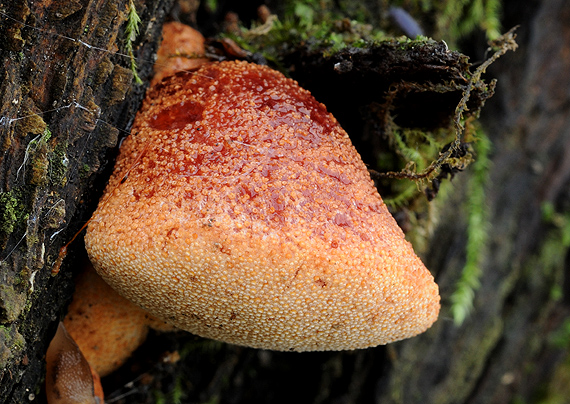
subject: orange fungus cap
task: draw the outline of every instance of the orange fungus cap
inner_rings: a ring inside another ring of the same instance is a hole
[[[300,351],[353,349],[373,346],[411,337],[428,329],[437,318],[440,305],[437,285],[388,211],[344,129],[326,109],[294,81],[266,67],[242,62],[223,62],[203,66],[195,72],[180,72],[151,88],[130,135],[123,144],[113,175],[84,239],[91,260],[102,277],[121,294],[163,320],[201,336],[257,348]]]

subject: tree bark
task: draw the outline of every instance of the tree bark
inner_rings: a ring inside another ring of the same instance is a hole
[[[32,401],[38,393],[43,374],[45,353],[58,320],[69,302],[73,288],[69,264],[65,263],[59,275],[52,276],[51,271],[61,246],[68,241],[81,225],[91,198],[90,189],[93,185],[93,174],[104,169],[107,152],[116,145],[120,132],[128,130],[145,90],[145,85],[135,85],[130,67],[130,58],[125,55],[125,25],[128,1],[92,0],[63,0],[51,2],[11,1],[2,6],[0,18],[1,56],[0,100],[2,115],[0,122],[0,274],[0,402],[21,403]],[[142,0],[134,2],[142,19],[139,36],[133,46],[139,65],[139,73],[147,82],[152,70],[152,56],[160,37],[161,22],[172,1]]]
[[[570,4],[563,0],[548,0],[521,5],[515,0],[504,1],[504,27],[520,24],[518,34],[519,51],[504,56],[489,72],[499,80],[496,94],[482,111],[482,122],[493,143],[492,165],[486,189],[486,204],[491,225],[482,268],[481,286],[476,293],[472,313],[460,327],[451,320],[450,299],[465,262],[470,170],[452,181],[452,197],[434,201],[442,213],[422,258],[436,277],[442,296],[442,313],[437,323],[423,335],[383,347],[351,352],[306,353],[300,354],[255,350],[204,340],[184,333],[153,335],[122,369],[103,381],[108,396],[124,403],[149,403],[160,401],[239,403],[243,402],[302,403],[508,403],[518,398],[528,403],[564,356],[569,340],[555,339],[570,312],[570,293],[568,280],[568,244],[563,231],[568,231],[570,208],[570,53]],[[0,401],[17,403],[30,401],[42,376],[42,360],[57,320],[71,297],[71,270],[65,264],[60,274],[53,278],[49,272],[60,247],[79,227],[76,217],[82,217],[97,192],[89,193],[92,174],[103,169],[106,150],[115,145],[119,130],[127,130],[144,88],[130,85],[123,102],[123,91],[110,91],[128,75],[128,60],[65,39],[61,34],[113,52],[122,48],[120,35],[126,2],[81,2],[82,8],[45,9],[38,5],[28,12],[25,7],[1,11],[33,26],[59,34],[47,35],[4,18],[1,29],[3,66],[0,98],[2,105],[2,157],[0,161],[1,209],[11,226],[3,225],[0,233],[1,259],[0,329]],[[165,4],[149,0],[136,6],[143,11],[141,42],[137,46],[140,67],[150,60]],[[115,7],[112,29],[100,11]],[[182,361],[168,360],[167,352],[179,351]],[[549,220],[545,220],[544,206],[553,207]],[[44,140],[45,126],[52,136]],[[48,48],[51,62],[43,60]],[[35,118],[13,120],[30,114]]]

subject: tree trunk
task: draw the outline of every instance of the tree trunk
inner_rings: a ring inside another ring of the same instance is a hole
[[[103,381],[108,396],[124,403],[180,402],[363,403],[507,403],[517,400],[529,402],[563,357],[570,340],[570,333],[562,333],[569,310],[568,256],[570,225],[570,63],[570,3],[564,0],[548,0],[525,4],[512,0],[504,1],[504,27],[520,24],[517,41],[521,47],[495,64],[489,74],[499,79],[496,94],[482,111],[483,126],[493,143],[492,162],[485,200],[490,223],[482,268],[481,287],[476,291],[473,310],[461,327],[454,324],[450,313],[451,297],[466,260],[471,170],[453,179],[450,198],[434,201],[441,215],[422,258],[436,277],[442,296],[442,313],[437,323],[426,333],[406,341],[363,351],[295,354],[254,350],[205,340],[183,333],[154,335],[121,370]],[[102,168],[106,149],[115,145],[118,130],[127,130],[144,87],[130,85],[130,91],[111,91],[128,76],[128,59],[79,44],[62,36],[81,39],[85,43],[113,51],[124,48],[121,41],[126,2],[82,2],[82,8],[73,12],[73,5],[55,10],[38,6],[29,13],[25,7],[1,11],[44,31],[40,31],[2,17],[2,57],[4,61],[0,91],[2,107],[2,157],[0,169],[1,257],[0,332],[0,398],[6,402],[27,402],[37,390],[42,373],[43,356],[57,320],[71,297],[71,271],[65,265],[57,277],[49,275],[59,248],[81,224],[71,219],[88,211],[90,176]],[[148,0],[138,5],[143,17],[138,53],[140,66],[150,59],[163,9],[162,2]],[[179,351],[182,361],[167,360],[166,352]],[[43,61],[49,48],[50,62]],[[31,114],[35,118],[14,120]]]
[[[31,401],[38,393],[44,370],[44,356],[57,322],[68,303],[72,294],[71,272],[65,263],[59,275],[52,276],[51,271],[61,246],[78,230],[85,216],[93,174],[104,168],[106,152],[116,146],[119,132],[128,130],[145,90],[145,86],[134,84],[129,57],[125,56],[125,22],[127,18],[127,0],[65,0],[50,2],[34,2],[19,0],[2,5],[0,20],[1,53],[0,96],[1,111],[0,128],[0,274],[0,402],[21,403]],[[160,38],[161,20],[172,1],[142,0],[134,2],[142,19],[139,36],[132,45],[139,62],[139,74],[147,80],[151,73],[153,53]]]

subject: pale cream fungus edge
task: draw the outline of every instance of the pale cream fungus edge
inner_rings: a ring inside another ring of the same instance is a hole
[[[206,65],[194,72],[181,72],[152,87],[135,121],[131,134],[124,142],[112,177],[88,228],[85,239],[87,251],[97,271],[117,291],[159,318],[198,335],[235,344],[267,349],[303,351],[365,348],[410,337],[427,330],[437,319],[440,303],[437,285],[389,213],[347,135],[330,113],[297,83],[268,68],[244,62],[223,62]]]

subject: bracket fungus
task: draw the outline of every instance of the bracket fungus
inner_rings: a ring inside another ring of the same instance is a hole
[[[144,341],[150,328],[159,331],[172,331],[174,328],[150,316],[147,312],[121,296],[99,277],[91,265],[87,263],[76,281],[76,290],[66,316],[63,321],[66,330],[77,345],[93,370],[100,376],[104,377],[119,368]]]
[[[207,62],[206,58],[200,56],[205,54],[205,40],[201,33],[187,25],[175,21],[164,24],[163,29],[163,39],[157,53],[157,59],[155,65],[155,73],[153,78],[151,84],[155,84],[161,81],[163,78],[173,74],[178,71],[194,69]]]
[[[162,320],[201,336],[249,347],[288,351],[344,350],[370,347],[414,336],[429,328],[438,316],[440,301],[437,285],[389,213],[349,137],[330,113],[296,82],[267,67],[243,62],[218,62],[204,65],[194,72],[180,72],[153,86],[136,118],[131,134],[123,142],[114,172],[84,237],[88,254],[98,273],[118,292]]]
[[[75,342],[67,332],[64,325],[60,321],[57,331],[48,348],[46,355],[46,376],[45,385],[46,397],[48,404],[71,404],[75,403],[94,404],[100,404],[104,402],[103,392],[98,374],[92,368]]]

